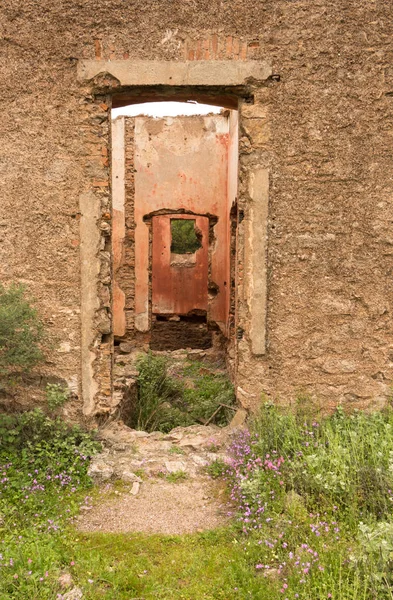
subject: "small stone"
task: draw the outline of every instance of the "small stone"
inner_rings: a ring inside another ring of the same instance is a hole
[[[73,580],[70,573],[63,573],[59,576],[58,581],[59,583],[62,588],[66,588],[71,587],[72,583],[73,585]]]
[[[228,429],[231,430],[236,429],[242,427],[245,423],[247,416],[247,412],[245,409],[241,408],[237,410],[228,426]]]
[[[204,358],[205,356],[206,358],[206,352],[202,350],[196,349],[189,349],[187,353],[187,358],[190,360],[199,360]]]
[[[90,506],[82,505],[81,507],[80,505],[80,510],[82,510],[87,511],[92,510],[92,506]]]
[[[281,570],[274,568],[271,569],[265,570],[263,571],[263,575],[269,579],[276,581],[280,579]]]
[[[181,448],[185,447],[189,447],[193,448],[197,450],[202,446],[206,444],[207,440],[204,436],[200,436],[196,435],[198,436],[187,436],[180,440],[179,444],[178,444]]]
[[[123,342],[119,344],[119,348],[120,352],[124,354],[128,354],[132,352],[134,348],[132,344],[125,342]]]
[[[208,465],[209,463],[210,462],[201,456],[197,455],[191,455],[193,462],[199,466],[203,467]]]
[[[135,496],[138,494],[140,487],[140,483],[136,481],[135,481],[132,486],[130,493]]]
[[[184,462],[180,461],[165,461],[165,467],[168,472],[171,473],[182,471],[186,472],[187,468],[186,464]]]
[[[136,482],[141,483],[142,481],[143,480],[134,473],[132,471],[124,470],[120,475],[120,479],[127,482]]]
[[[112,445],[112,449],[117,452],[124,452],[130,447],[123,443],[115,443]]]
[[[112,477],[114,472],[112,467],[104,462],[100,461],[95,462],[93,461],[90,466],[88,470],[88,475],[94,479],[99,480],[107,480]]]
[[[82,590],[78,587],[74,587],[69,591],[65,593],[62,597],[62,600],[80,600],[83,598],[83,594]]]

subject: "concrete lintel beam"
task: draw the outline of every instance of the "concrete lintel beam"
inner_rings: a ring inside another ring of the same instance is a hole
[[[122,60],[105,61],[95,60],[81,60],[78,64],[78,77],[80,81],[90,80],[100,74],[108,73],[118,80],[122,86],[138,86],[165,85],[182,86],[186,85],[193,86],[237,86],[246,84],[249,79],[264,81],[273,73],[271,67],[266,61],[236,61],[232,60],[218,61],[188,61],[184,62],[164,61],[144,61]]]

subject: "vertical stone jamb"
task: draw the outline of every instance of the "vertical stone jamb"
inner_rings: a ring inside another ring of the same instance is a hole
[[[249,216],[247,224],[248,234],[245,241],[245,257],[246,271],[245,294],[250,316],[250,323],[249,332],[251,344],[251,350],[254,355],[263,355],[266,351],[266,320],[267,298],[267,229],[268,207],[269,177],[269,171],[265,168],[254,167],[249,173],[249,195],[250,199]]]
[[[85,151],[85,171],[87,178],[86,189],[80,194],[81,230],[81,311],[82,333],[82,389],[84,414],[89,417],[111,411],[112,384],[111,380],[113,344],[112,334],[111,285],[112,276],[110,239],[112,214],[110,200],[110,97],[105,95],[95,96],[88,92],[84,104],[86,125],[82,127],[81,136]]]

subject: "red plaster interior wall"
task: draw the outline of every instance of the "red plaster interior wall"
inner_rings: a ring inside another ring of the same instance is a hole
[[[149,331],[149,228],[143,217],[160,210],[182,210],[201,215],[212,215],[218,219],[214,229],[214,238],[211,242],[210,254],[211,266],[210,278],[218,287],[218,294],[210,299],[208,318],[216,322],[225,334],[227,330],[230,282],[229,230],[228,169],[229,120],[227,115],[181,117],[153,119],[148,117],[136,117],[135,122],[135,311],[135,328],[140,331]]]

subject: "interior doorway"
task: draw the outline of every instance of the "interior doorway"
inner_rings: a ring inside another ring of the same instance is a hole
[[[224,352],[234,332],[235,259],[238,140],[237,110],[214,105],[179,102],[147,102],[142,105],[132,105],[112,110],[113,281],[113,316],[115,345],[127,344],[157,350],[176,350],[180,348],[202,348],[220,347]]]

